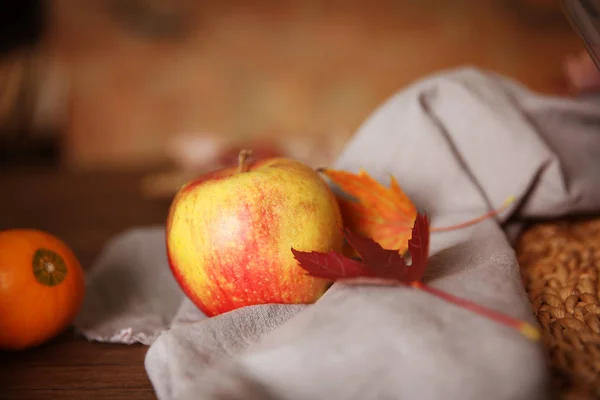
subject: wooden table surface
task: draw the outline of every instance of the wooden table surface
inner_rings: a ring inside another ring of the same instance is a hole
[[[45,230],[60,237],[69,244],[87,269],[108,239],[125,229],[137,226],[164,222],[169,205],[167,201],[146,200],[139,192],[140,173],[88,173],[70,174],[44,169],[0,170],[0,229],[20,227],[31,227]],[[148,347],[141,345],[127,345],[91,343],[69,331],[44,346],[24,352],[12,353],[0,353],[0,399],[132,399],[157,399],[144,368],[144,358]]]

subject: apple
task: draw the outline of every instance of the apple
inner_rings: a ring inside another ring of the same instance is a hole
[[[177,193],[171,204],[166,225],[167,252],[171,271],[186,295],[208,316],[214,316],[245,306],[270,303],[291,304],[314,303],[327,289],[329,282],[310,276],[297,263],[290,249],[325,252],[330,250],[343,251],[342,219],[340,209],[333,193],[323,178],[313,169],[298,161],[283,157],[275,157],[252,161],[248,161],[249,151],[244,150],[239,153],[238,165],[208,173],[184,185]]]

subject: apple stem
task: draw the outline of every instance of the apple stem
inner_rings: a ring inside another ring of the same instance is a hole
[[[444,232],[456,230],[470,226],[478,223],[486,219],[494,216],[499,214],[503,211],[513,202],[514,202],[515,198],[511,196],[506,200],[502,206],[495,210],[493,210],[478,217],[468,221],[454,225],[441,227],[431,227],[430,232]]]
[[[252,154],[252,150],[248,149],[243,149],[239,152],[238,159],[238,172],[240,173],[247,172],[249,167],[249,166],[246,161],[247,161],[248,157]]]

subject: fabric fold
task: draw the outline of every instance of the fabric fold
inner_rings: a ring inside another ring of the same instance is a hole
[[[86,294],[82,308],[75,321],[75,328],[90,340],[126,344],[139,343],[150,345],[160,333],[169,327],[185,297],[168,268],[164,227],[131,228],[109,241],[86,276]]]

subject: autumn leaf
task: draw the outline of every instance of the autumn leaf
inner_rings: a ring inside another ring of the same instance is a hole
[[[390,250],[394,249],[403,254],[407,251],[412,226],[417,215],[417,208],[410,199],[403,191],[393,176],[390,177],[390,188],[386,188],[362,169],[356,174],[341,170],[327,169],[318,169],[341,189],[344,195],[352,197],[348,199],[342,195],[336,194],[346,228],[373,239],[384,248]],[[514,197],[509,197],[502,206],[497,209],[487,212],[478,217],[455,225],[440,227],[431,227],[430,232],[445,232],[468,227],[501,213],[514,201]]]
[[[392,175],[389,189],[383,186],[362,169],[356,174],[341,170],[327,169],[318,170],[325,175],[345,193],[354,198],[350,199],[336,194],[337,199],[340,206],[345,227],[350,230],[373,239],[384,248],[390,250],[397,250],[402,253],[406,253],[408,240],[411,236],[411,229],[417,215],[417,208],[410,199],[403,191]]]
[[[374,276],[367,266],[361,262],[348,257],[333,250],[327,253],[315,252],[304,252],[296,250],[292,248],[293,255],[303,268],[307,270],[310,275],[321,278],[333,281],[344,278],[370,277]]]
[[[484,307],[470,301],[455,296],[425,284],[421,280],[427,267],[429,249],[430,231],[429,222],[426,215],[417,213],[414,224],[411,230],[411,236],[406,245],[411,258],[410,266],[406,261],[403,255],[397,250],[385,249],[372,239],[353,232],[347,228],[343,231],[347,241],[356,251],[360,257],[359,261],[332,250],[328,252],[306,252],[290,249],[299,264],[309,275],[333,281],[341,280],[354,281],[364,279],[372,283],[391,285],[400,284],[424,291],[446,301],[512,328],[516,330],[531,340],[538,341],[540,336],[539,329],[528,323]]]
[[[408,265],[402,254],[396,250],[387,250],[373,240],[364,236],[353,233],[348,229],[344,229],[344,235],[349,244],[354,248],[361,257],[362,261],[358,261],[331,250],[327,253],[315,252],[303,252],[292,249],[294,256],[308,273],[313,276],[331,280],[356,278],[360,277],[367,278],[377,278],[402,282],[408,284],[421,278],[425,270],[429,243],[429,226],[427,216],[418,213],[412,232],[412,237],[408,242],[408,248],[413,262]]]

